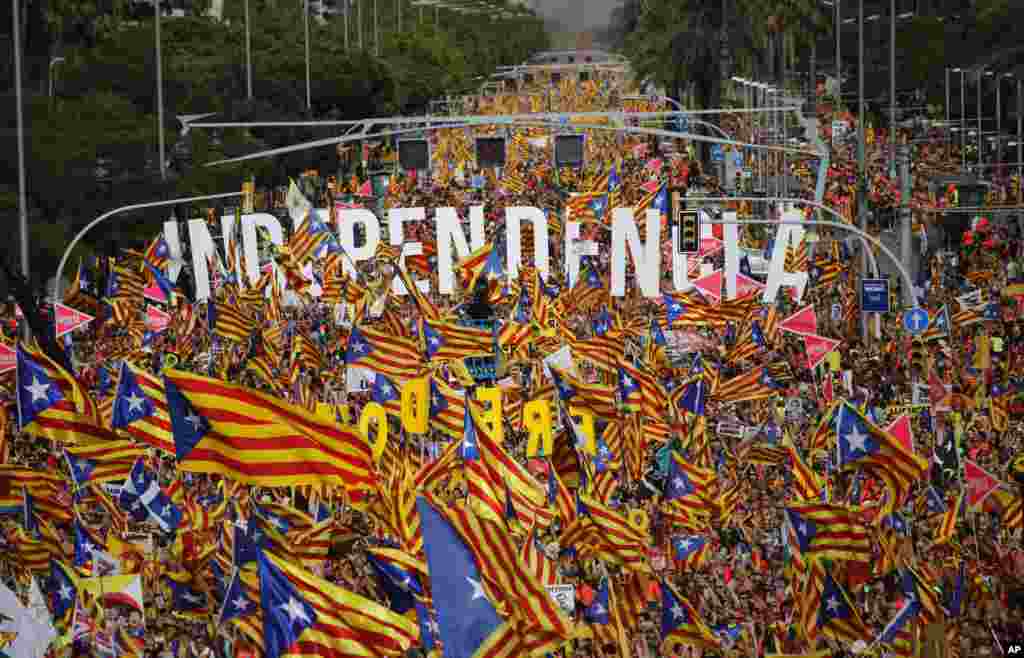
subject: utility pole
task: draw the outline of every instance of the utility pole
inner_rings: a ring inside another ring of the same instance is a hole
[[[166,167],[164,125],[164,110],[162,80],[162,53],[160,28],[161,24],[161,0],[155,0],[154,4],[155,10],[155,35],[156,73],[158,120],[157,131],[158,135],[159,167],[161,180],[166,180]]]
[[[13,18],[13,37],[16,103],[18,189],[19,221],[19,232],[21,267],[22,274],[28,281],[29,275],[29,245],[27,207],[26,174],[24,159],[24,127],[21,70],[22,57],[21,44],[20,0],[12,0]]]
[[[912,190],[910,166],[910,145],[902,146],[899,161],[901,190],[900,221],[901,236],[900,243],[900,257],[904,267],[909,271],[914,272],[912,242],[912,227],[913,219],[910,201]],[[904,294],[905,304],[909,307],[914,306],[913,291],[908,289]]]
[[[865,150],[866,152],[865,137],[866,109],[864,95],[865,78],[864,63],[864,0],[859,0],[858,31],[858,168],[857,201],[858,223],[861,231],[867,232],[866,189]],[[866,314],[861,317],[863,341],[867,343],[869,336],[869,328]],[[862,277],[867,276],[868,268],[868,255],[866,249],[862,255]]]
[[[252,102],[253,96],[252,73],[251,42],[251,30],[249,4],[249,0],[245,0],[244,4],[245,22],[245,41],[246,73],[247,99]]]
[[[306,88],[306,106],[307,112],[311,112],[311,81],[310,58],[310,38],[309,15],[309,0],[304,0],[304,22],[305,44],[305,66]]]

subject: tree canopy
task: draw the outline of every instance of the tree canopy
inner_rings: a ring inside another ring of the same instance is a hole
[[[158,175],[155,31],[152,17],[130,15],[125,0],[55,0],[44,5],[37,27],[26,26],[24,78],[28,187],[35,285],[45,282],[71,235],[102,212],[133,202],[238,189],[244,176],[253,175],[265,182],[293,175],[307,167],[338,160],[333,148],[236,166],[210,168],[198,166],[218,158],[337,134],[328,128],[205,131],[195,130],[182,139],[177,115],[214,112],[226,120],[295,120],[311,118],[353,119],[400,114],[422,114],[431,98],[471,89],[498,66],[520,63],[549,44],[543,21],[537,17],[452,14],[416,11],[407,0],[379,0],[379,56],[374,55],[372,17],[366,9],[349,17],[347,50],[345,18],[310,19],[311,113],[306,110],[303,3],[274,0],[250,0],[253,100],[246,99],[245,27],[242,3],[227,3],[221,21],[204,15],[210,3],[195,3],[187,16],[161,20],[165,137],[172,166],[170,180],[163,182]],[[100,251],[113,234],[123,241],[153,234],[170,212],[141,213],[108,230],[89,233],[84,251]],[[16,159],[10,156],[0,163],[0,215],[8,226],[17,226]],[[0,135],[5,153],[15,153],[13,73],[3,70],[10,96],[0,107],[4,128]],[[8,240],[2,255],[12,263],[18,262],[16,240]],[[357,48],[357,18],[363,26],[363,49]],[[46,97],[52,68],[54,99]],[[62,63],[48,65],[54,54],[65,58]],[[400,10],[403,30],[396,30]]]

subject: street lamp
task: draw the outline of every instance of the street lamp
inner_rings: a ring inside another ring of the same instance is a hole
[[[17,142],[18,195],[19,217],[19,237],[22,275],[28,280],[29,274],[29,248],[27,209],[26,174],[24,160],[24,127],[21,70],[22,54],[20,40],[21,28],[20,15],[20,0],[12,0],[14,65],[15,81]]]
[[[160,31],[161,21],[161,0],[155,0],[154,4],[155,12],[155,39],[156,75],[158,118],[158,152],[161,180],[166,180],[166,166],[164,124],[164,110],[162,76],[162,56]]]
[[[54,68],[56,64],[65,62],[65,57],[53,57],[50,61],[48,70],[49,76],[49,98],[54,98]]]

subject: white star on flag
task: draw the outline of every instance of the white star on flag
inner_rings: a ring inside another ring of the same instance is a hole
[[[290,597],[288,602],[278,607],[282,610],[289,616],[289,620],[293,623],[298,619],[307,625],[310,621],[301,603],[294,597]]]
[[[132,392],[132,394],[124,398],[128,403],[128,409],[129,413],[133,413],[137,411],[142,411],[144,402],[147,399]]]
[[[23,387],[30,392],[32,396],[31,402],[34,403],[38,401],[47,399],[49,385],[41,382],[37,376],[32,384]]]
[[[829,598],[826,604],[826,606],[830,613],[835,613],[841,608],[840,603],[834,595],[833,597]]]
[[[480,582],[469,577],[466,578],[468,583],[472,586],[473,590],[471,600],[475,600],[481,598],[485,598],[484,592]]]
[[[197,414],[193,413],[187,416],[186,416],[185,420],[192,425],[194,432],[197,432],[202,423],[201,418]]]
[[[847,435],[847,439],[851,455],[852,455],[858,452],[867,452],[866,443],[868,436],[860,432],[858,427],[855,426],[851,432]]]

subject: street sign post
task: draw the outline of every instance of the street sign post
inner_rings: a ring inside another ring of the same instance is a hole
[[[889,282],[887,279],[863,279],[861,289],[861,309],[863,313],[888,313],[890,309]]]
[[[928,328],[929,322],[929,317],[927,311],[919,307],[905,311],[903,318],[903,324],[905,329],[912,335],[918,335],[922,333]]]

